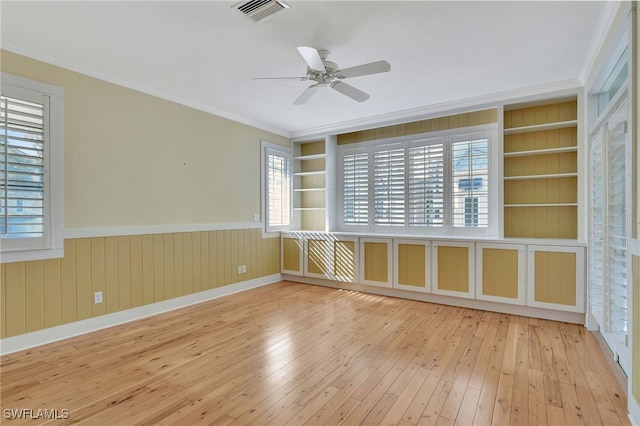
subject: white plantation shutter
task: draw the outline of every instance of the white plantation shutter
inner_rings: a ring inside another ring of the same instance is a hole
[[[427,227],[443,227],[444,223],[444,146],[442,142],[428,145],[410,147],[408,157],[409,168],[408,173],[408,217],[410,226]]]
[[[604,264],[604,240],[603,191],[603,132],[602,130],[592,139],[590,153],[590,197],[591,201],[590,205],[589,254],[589,267],[590,295],[591,313],[599,324],[604,325],[603,298],[604,274],[603,270]]]
[[[392,149],[383,149],[375,151],[373,160],[374,164],[374,224],[381,226],[403,226],[405,221],[405,148],[394,148]]]
[[[614,334],[619,341],[626,344],[627,326],[627,243],[626,239],[627,231],[626,220],[627,216],[626,205],[626,178],[627,170],[626,147],[626,122],[620,121],[608,132],[608,167],[607,200],[608,267],[609,285],[608,292],[609,306],[608,313],[609,331]]]
[[[345,225],[368,225],[369,215],[368,216],[369,192],[368,185],[369,177],[368,172],[369,156],[367,152],[361,152],[357,153],[348,153],[343,156],[343,221]]]
[[[45,200],[45,97],[41,97],[42,102],[33,102],[1,95],[0,100],[0,233],[4,239],[31,239],[30,245],[43,245],[46,231]]]
[[[292,214],[291,195],[291,159],[288,153],[273,149],[267,149],[266,168],[266,173],[267,185],[266,189],[267,205],[267,230],[277,230],[286,227],[290,224]]]
[[[489,171],[488,166],[489,162],[488,139],[475,139],[463,141],[454,142],[451,149],[452,161],[452,178],[451,182],[452,196],[452,226],[467,228],[487,228],[489,223]]]

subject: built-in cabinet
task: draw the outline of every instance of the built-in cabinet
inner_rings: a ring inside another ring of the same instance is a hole
[[[383,238],[350,236],[331,233],[298,232],[282,234],[282,261],[284,274],[298,275],[302,264],[304,277],[343,282],[451,297],[583,314],[585,310],[584,279],[585,263],[585,248],[583,244],[547,244],[530,240],[519,242],[456,241],[415,238]]]
[[[505,107],[504,120],[504,236],[508,238],[535,238],[576,239],[578,235],[577,210],[578,202],[578,188],[577,100],[571,100],[524,107]]]

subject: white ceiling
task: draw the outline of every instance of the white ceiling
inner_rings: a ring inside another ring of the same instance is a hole
[[[586,1],[505,2],[463,1],[316,1],[288,0],[290,7],[258,25],[232,8],[236,1],[44,1],[1,1],[2,47],[20,53],[286,135],[313,133],[314,129],[349,125],[363,119],[525,88],[579,80],[604,2]],[[349,79],[348,83],[372,95],[368,101],[360,104],[328,88],[318,91],[305,105],[295,106],[291,103],[311,84],[307,81],[255,81],[253,77],[304,76],[306,65],[295,47],[304,45],[330,50],[329,59],[343,68],[384,59],[391,64],[391,72]]]

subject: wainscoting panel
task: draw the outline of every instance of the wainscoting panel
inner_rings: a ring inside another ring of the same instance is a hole
[[[1,337],[5,338],[99,316],[278,273],[280,269],[280,241],[279,237],[262,239],[260,228],[104,237],[65,239],[65,257],[57,259],[0,264],[1,300]],[[94,304],[94,292],[102,292],[103,303]],[[239,265],[246,265],[246,273],[237,274]]]

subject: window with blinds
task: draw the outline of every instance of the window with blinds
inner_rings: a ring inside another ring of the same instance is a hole
[[[3,238],[43,238],[45,228],[44,201],[45,181],[44,160],[44,105],[6,96],[0,96],[0,232]]]
[[[373,174],[374,184],[374,223],[378,226],[403,226],[405,222],[405,148],[397,148],[395,149],[382,149],[375,151],[373,160],[374,170]]]
[[[368,212],[369,195],[368,182],[368,165],[369,161],[367,152],[345,154],[343,158],[343,219],[345,224],[350,225],[367,225],[369,217]]]
[[[262,145],[263,151],[263,188],[264,204],[263,211],[265,218],[265,228],[266,232],[273,232],[287,229],[290,226],[293,214],[292,197],[292,159],[289,149],[263,141]]]
[[[270,153],[268,157],[268,214],[270,226],[285,226],[290,224],[290,212],[291,208],[290,201],[290,160],[282,155]]]
[[[63,167],[62,154],[63,92],[60,88],[8,74],[2,73],[0,101],[0,245],[0,261],[7,262],[53,258],[63,256],[63,215],[62,183]]]
[[[497,232],[496,227],[490,228],[490,214],[496,210],[496,197],[489,192],[495,187],[489,181],[496,178],[491,174],[489,164],[497,160],[490,158],[490,146],[495,130],[488,126],[483,129],[475,128],[465,135],[453,132],[448,135],[427,139],[399,138],[391,144],[383,144],[372,142],[361,144],[354,148],[347,145],[337,148],[341,174],[338,178],[339,195],[343,200],[339,207],[337,222],[339,230],[381,231],[389,231],[409,233],[460,234],[489,234]]]
[[[435,227],[442,228],[444,224],[444,144],[441,142],[422,145],[426,142],[418,141],[415,146],[409,147],[408,158],[409,167],[408,174],[408,218],[410,226],[423,227]]]
[[[488,183],[489,173],[488,169],[489,155],[488,139],[479,139],[454,142],[452,146],[452,223],[454,227],[465,227],[470,228],[487,227],[489,219],[489,187]]]

